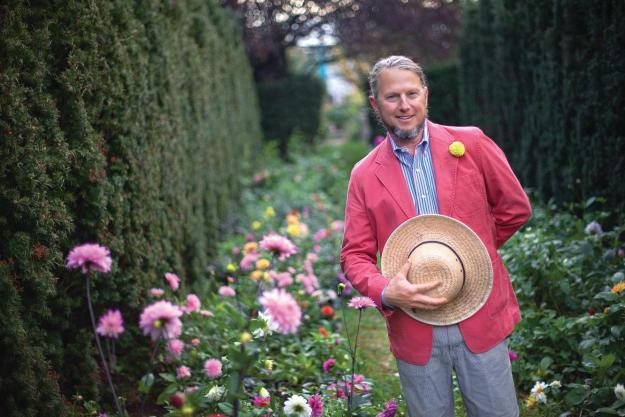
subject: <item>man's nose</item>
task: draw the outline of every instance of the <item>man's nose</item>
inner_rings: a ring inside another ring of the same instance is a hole
[[[407,109],[409,106],[407,97],[405,95],[401,95],[399,101],[399,105],[401,109]]]

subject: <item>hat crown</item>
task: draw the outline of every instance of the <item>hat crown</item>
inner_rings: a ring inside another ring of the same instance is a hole
[[[434,241],[425,241],[414,247],[409,255],[409,259],[411,266],[406,277],[412,284],[421,284],[435,281],[439,281],[440,285],[433,289],[428,291],[427,295],[433,297],[444,297],[449,302],[456,298],[462,289],[465,279],[465,274],[463,264],[457,253],[448,245],[442,242]]]

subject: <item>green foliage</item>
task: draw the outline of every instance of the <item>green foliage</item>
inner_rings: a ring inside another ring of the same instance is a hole
[[[435,122],[450,125],[459,125],[463,124],[461,119],[459,97],[459,82],[458,80],[459,68],[457,64],[448,64],[431,67],[426,69],[426,73],[429,92],[428,105],[429,118]]]
[[[111,275],[99,282],[94,296],[97,313],[101,313],[101,300],[136,309],[147,288],[157,284],[165,271],[174,270],[191,283],[201,277],[215,247],[213,241],[238,197],[239,175],[248,171],[250,158],[260,137],[256,95],[238,31],[232,19],[214,2],[192,0],[151,5],[127,0],[109,2],[53,4],[12,1],[0,9],[0,53],[2,57],[0,81],[0,208],[0,287],[5,300],[0,310],[10,320],[1,330],[4,362],[0,387],[4,413],[9,416],[59,415],[63,400],[77,393],[95,396],[99,377],[91,354],[89,333],[78,329],[88,328],[81,276],[64,271],[63,258],[73,244],[96,240],[110,247],[117,262]]]
[[[560,415],[552,409],[569,410],[574,415],[611,406],[616,400],[614,390],[617,383],[622,383],[625,376],[625,358],[621,349],[625,342],[625,243],[623,239],[624,226],[618,226],[610,230],[601,230],[600,223],[611,216],[603,211],[592,214],[589,210],[594,201],[590,200],[583,206],[564,209],[553,204],[546,207],[535,207],[533,219],[523,230],[512,237],[503,250],[503,258],[511,274],[524,319],[510,338],[510,348],[519,354],[519,360],[513,363],[513,369],[518,387],[527,394],[537,381],[560,381],[562,388],[548,393],[548,407],[536,403],[533,407],[541,407],[542,415]],[[582,218],[574,213],[587,211]]]
[[[322,103],[325,93],[325,86],[319,79],[308,75],[290,75],[286,78],[278,80],[260,82],[257,86],[261,112],[261,123],[263,131],[263,137],[269,140],[276,141],[282,158],[287,158],[289,151],[289,143],[293,134],[298,133],[302,135],[306,143],[312,144],[319,129]]]
[[[621,179],[625,166],[625,122],[617,110],[625,107],[625,51],[620,45],[625,44],[625,33],[622,23],[625,12],[625,3],[617,0],[594,2],[583,0],[536,0],[521,2],[502,0],[467,2],[465,30],[461,48],[461,106],[463,119],[480,126],[503,147],[524,184],[535,189],[544,201],[552,197],[558,202],[583,201],[593,195],[605,196],[614,212],[624,207],[625,184]]]

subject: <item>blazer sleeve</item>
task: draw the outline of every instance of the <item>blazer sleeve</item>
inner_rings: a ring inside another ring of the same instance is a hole
[[[369,217],[366,208],[364,191],[358,180],[358,175],[353,171],[349,181],[345,212],[345,227],[340,257],[341,267],[347,278],[359,293],[371,298],[382,313],[386,316],[392,314],[392,310],[382,308],[381,294],[388,281],[381,273],[377,266],[377,260],[378,246],[374,221],[376,220]]]
[[[500,247],[519,229],[524,225],[531,216],[531,206],[527,196],[509,164],[503,151],[489,138],[480,131],[481,137],[478,142],[481,167],[484,174],[488,204],[496,227],[496,248]]]

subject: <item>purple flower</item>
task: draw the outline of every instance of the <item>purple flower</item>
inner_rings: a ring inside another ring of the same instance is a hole
[[[324,373],[328,373],[330,369],[334,366],[336,362],[334,358],[330,358],[323,362],[322,368]]]
[[[387,402],[386,402],[384,406],[384,410],[377,414],[376,417],[394,417],[397,411],[397,405],[396,401],[393,399]]]
[[[603,231],[601,225],[597,222],[596,221],[592,221],[584,229],[586,234],[602,235]]]
[[[348,302],[348,306],[357,309],[361,309],[373,307],[376,307],[375,303],[371,298],[362,296],[356,296],[358,297],[354,297]]]
[[[93,271],[98,271],[104,273],[110,273],[112,261],[109,249],[98,244],[87,243],[74,247],[67,256],[66,267],[72,269],[80,269],[82,273],[86,274]]]
[[[140,321],[139,325],[145,335],[150,335],[153,341],[155,341],[162,336],[167,339],[177,338],[181,333],[182,324],[179,318],[183,314],[179,307],[167,301],[158,301],[145,308],[140,317]]]
[[[518,359],[518,355],[515,351],[509,350],[509,353],[508,351],[510,361],[513,362],[517,360]]]
[[[120,310],[108,310],[105,314],[101,316],[99,320],[99,324],[96,330],[101,336],[113,338],[118,338],[120,334],[124,332],[123,319]]]
[[[323,402],[319,393],[313,395],[308,398],[307,402],[311,409],[312,410],[311,417],[321,417],[323,414]]]

